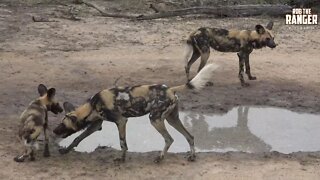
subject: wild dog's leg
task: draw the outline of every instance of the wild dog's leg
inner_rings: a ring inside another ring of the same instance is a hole
[[[23,155],[16,156],[14,159],[14,161],[19,162],[24,162],[25,158],[29,157],[30,160],[33,161],[35,160],[34,154],[32,146],[29,146],[25,145],[25,150],[23,154]]]
[[[93,133],[98,130],[101,130],[102,126],[102,124],[103,120],[95,120],[97,121],[93,121],[91,125],[80,135],[76,138],[74,140],[68,147],[59,149],[60,154],[65,154],[67,153],[79,144],[83,139],[87,137]]]
[[[126,141],[126,128],[127,118],[123,117],[121,117],[121,119],[120,117],[116,123],[117,127],[118,127],[120,143],[121,148],[122,152],[122,154],[120,158],[117,158],[113,160],[123,162],[125,161],[126,153],[126,152],[128,149]]]
[[[249,59],[249,55],[247,59],[245,59],[246,70],[246,74],[248,75],[249,80],[255,80],[258,78],[256,77],[251,75],[250,68]]]
[[[43,128],[45,140],[45,144],[43,156],[45,157],[49,157],[50,156],[49,145],[49,138],[47,130],[47,126],[46,128],[47,125],[45,125],[44,130]]]
[[[24,143],[23,136],[23,127],[20,127],[18,134],[19,134],[18,137],[19,141],[21,145],[21,148],[23,148],[23,152],[20,154],[19,152],[19,155],[15,156],[13,160],[17,162],[23,162],[26,157],[23,157],[27,154],[26,151],[27,151],[26,147]]]
[[[245,55],[246,53],[242,51],[241,51],[238,53],[237,54],[239,58],[239,74],[238,76],[242,86],[249,86],[249,84],[244,81],[243,72],[244,74],[244,67],[245,59],[246,55]]]
[[[189,61],[186,62],[185,70],[186,72],[187,80],[189,81],[191,80],[189,76],[189,74],[191,66],[200,56],[201,55],[198,49],[194,48],[193,49],[193,53]]]
[[[155,163],[159,163],[160,161],[164,159],[164,157],[166,154],[169,148],[173,142],[174,141],[173,139],[168,132],[165,126],[164,121],[165,120],[159,119],[150,119],[151,123],[155,128],[163,137],[165,141],[165,145],[163,150],[160,155],[154,161]]]
[[[24,151],[23,155],[17,156],[14,159],[14,161],[18,162],[22,162],[26,159],[25,158],[29,157],[31,161],[33,161],[35,160],[34,155],[34,149],[37,144],[36,140],[38,136],[39,136],[42,131],[42,126],[37,126],[33,129],[29,130],[24,130],[25,132],[22,136],[21,141],[23,144],[25,150]]]
[[[41,133],[43,130],[43,126],[36,126],[34,131],[26,141],[27,142],[25,142],[28,147],[28,152],[27,152],[29,157],[31,161],[34,161],[35,159],[34,154],[35,154],[34,150],[35,148],[38,149],[38,145],[36,141],[38,137]]]
[[[30,161],[35,161],[34,152],[34,147],[31,146],[30,149],[29,153],[28,153],[30,157]]]
[[[26,145],[24,143],[23,145],[24,151],[22,155],[19,155],[14,158],[14,161],[19,162],[23,162],[25,159],[26,158],[30,155],[28,155],[28,150]]]
[[[249,80],[256,80],[257,78],[251,75],[250,69],[249,58],[249,54],[246,54],[245,59],[245,63],[246,73],[248,77]]]
[[[17,155],[14,159],[14,161],[19,162],[24,162],[25,158],[29,157],[28,150],[27,142],[26,137],[28,140],[30,136],[30,132],[34,131],[32,130],[24,130],[26,129],[20,131],[24,131],[23,134],[19,135],[19,139],[21,144],[23,148],[23,152],[19,155]]]
[[[189,144],[190,148],[190,154],[188,157],[188,161],[194,161],[196,156],[195,155],[194,138],[185,128],[182,123],[179,117],[178,106],[177,104],[174,110],[173,110],[171,114],[169,114],[167,118],[166,118],[169,124],[182,134],[185,137]]]
[[[201,62],[198,69],[198,72],[205,66],[210,55],[210,47],[206,46],[202,46],[204,47],[201,47]]]
[[[49,137],[47,133],[48,123],[48,117],[46,112],[45,122],[43,126],[43,130],[45,139],[45,145],[43,155],[44,157],[48,157],[50,156],[49,147]]]

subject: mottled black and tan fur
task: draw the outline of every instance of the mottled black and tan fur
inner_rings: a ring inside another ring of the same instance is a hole
[[[42,84],[38,85],[38,90],[40,97],[30,103],[28,107],[24,110],[20,117],[20,121],[19,128],[18,137],[22,144],[24,148],[22,155],[18,155],[13,159],[17,162],[23,162],[28,157],[31,161],[35,160],[34,151],[38,146],[36,141],[39,135],[43,132],[45,137],[45,143],[44,154],[43,152],[44,157],[49,157],[50,155],[48,144],[49,142],[49,138],[47,132],[48,118],[47,114],[49,110],[55,114],[61,113],[63,110],[59,103],[55,101],[55,89],[51,88],[47,90],[46,86]]]
[[[189,80],[189,73],[191,65],[201,56],[201,62],[197,72],[199,72],[206,64],[210,54],[210,47],[218,51],[223,52],[237,52],[239,60],[239,78],[242,86],[248,86],[249,84],[244,81],[243,72],[244,74],[244,65],[249,80],[256,80],[256,77],[252,76],[250,71],[249,56],[253,49],[259,49],[267,46],[271,48],[275,48],[274,36],[272,31],[273,23],[269,22],[266,28],[261,25],[256,25],[255,30],[230,30],[214,28],[208,28],[204,27],[200,28],[194,32],[190,35],[187,41],[187,46],[185,69],[188,80]]]
[[[126,141],[126,127],[127,119],[131,117],[137,117],[149,114],[150,122],[154,127],[163,137],[165,141],[165,145],[163,150],[160,155],[156,158],[155,162],[160,162],[164,157],[173,141],[165,126],[164,121],[166,119],[170,125],[180,132],[187,140],[190,146],[191,155],[187,158],[191,161],[195,160],[194,138],[185,128],[179,119],[178,106],[178,98],[176,93],[187,89],[200,89],[205,86],[211,76],[215,66],[210,64],[203,68],[194,79],[184,85],[169,88],[165,85],[144,85],[129,87],[117,87],[104,90],[96,94],[92,97],[84,104],[77,108],[68,102],[64,103],[64,107],[66,114],[60,125],[54,129],[54,133],[64,138],[82,129],[86,128],[86,130],[80,135],[67,147],[60,150],[62,154],[69,152],[72,148],[76,146],[85,138],[94,132],[101,129],[101,125],[103,120],[114,122],[118,128],[120,140],[120,144],[122,151],[122,156],[116,160],[124,161],[128,149]]]

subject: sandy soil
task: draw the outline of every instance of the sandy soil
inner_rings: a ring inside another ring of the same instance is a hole
[[[51,157],[45,160],[39,151],[37,161],[18,164],[11,159],[20,151],[16,135],[19,115],[30,101],[37,97],[36,88],[40,82],[56,88],[58,100],[79,104],[99,90],[113,86],[115,80],[121,77],[117,85],[129,85],[163,83],[170,85],[177,85],[185,82],[183,55],[183,41],[192,31],[201,26],[214,26],[228,28],[252,28],[259,23],[268,23],[269,17],[226,19],[204,18],[178,18],[139,22],[121,19],[97,17],[94,11],[81,6],[85,14],[80,14],[82,21],[72,21],[62,18],[58,18],[67,7],[62,5],[40,5],[29,7],[17,5],[0,4],[0,114],[0,157],[0,178],[5,179],[76,179],[100,179],[105,178],[128,179],[294,179],[318,179],[320,175],[320,153],[298,153],[287,155],[276,153],[252,154],[229,152],[231,153],[197,153],[198,161],[191,163],[186,161],[183,154],[170,153],[161,165],[153,164],[153,159],[159,152],[139,153],[128,153],[127,163],[115,164],[112,160],[119,152],[108,148],[100,149],[91,154],[72,152],[63,156],[59,155],[55,144],[51,144]],[[180,95],[181,109],[214,113],[224,113],[237,105],[262,105],[282,107],[299,112],[320,113],[320,35],[319,26],[307,27],[290,27],[284,25],[284,19],[273,19],[275,23],[276,42],[280,45],[275,49],[255,50],[251,56],[252,73],[259,79],[251,82],[251,87],[242,88],[237,77],[238,65],[236,54],[213,52],[210,57],[210,61],[220,65],[213,78],[214,85],[198,93],[186,93]],[[49,17],[58,22],[35,23],[30,19],[33,15]],[[50,113],[50,129],[55,127],[62,115],[55,116]],[[198,64],[192,69],[194,75]]]

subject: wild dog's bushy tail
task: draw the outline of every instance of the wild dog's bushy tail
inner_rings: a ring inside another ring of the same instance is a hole
[[[218,67],[218,65],[214,64],[209,64],[205,66],[192,80],[187,83],[183,85],[172,87],[169,89],[175,92],[176,92],[182,91],[186,89],[201,90],[204,86],[205,88],[206,83],[212,78],[214,70],[216,70]]]

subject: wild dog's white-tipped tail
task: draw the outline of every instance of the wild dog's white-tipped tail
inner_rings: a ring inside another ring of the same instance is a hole
[[[175,92],[182,91],[186,89],[190,89],[199,90],[205,87],[206,83],[209,82],[213,75],[214,69],[215,71],[218,67],[218,65],[214,64],[209,64],[205,66],[192,80],[187,83],[183,85],[172,87],[170,89]]]
[[[187,66],[188,63],[191,58],[191,57],[193,53],[193,47],[191,43],[188,43],[188,40],[185,44],[184,58],[185,62],[185,66]]]
[[[190,88],[195,88],[193,89],[199,90],[205,87],[206,83],[210,81],[210,80],[213,76],[213,72],[218,68],[218,65],[214,64],[209,64],[204,67],[203,68],[190,82],[188,82],[187,86],[190,86]]]

